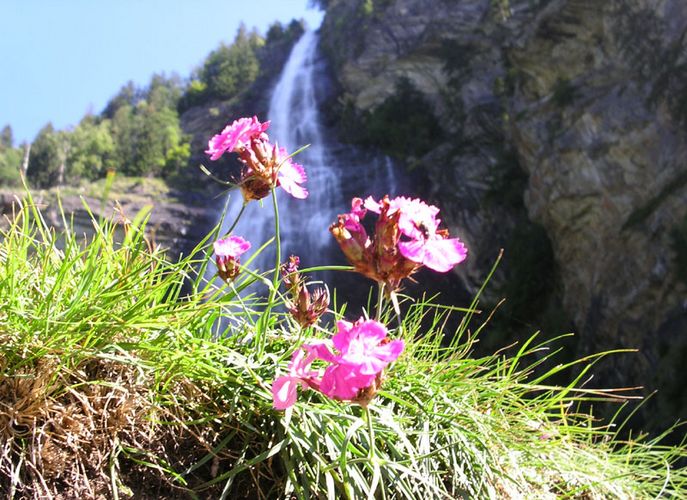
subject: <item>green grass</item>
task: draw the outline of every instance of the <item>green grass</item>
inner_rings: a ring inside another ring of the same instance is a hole
[[[472,347],[481,332],[467,329],[478,314],[478,298],[464,309],[447,307],[425,299],[407,305],[400,331],[390,306],[383,313],[393,337],[404,337],[407,350],[388,372],[382,389],[369,408],[370,419],[361,407],[329,400],[313,391],[300,393],[297,405],[283,413],[272,409],[270,385],[283,372],[294,348],[309,336],[328,337],[331,333],[323,329],[300,330],[274,303],[265,314],[265,297],[247,294],[246,287],[257,281],[271,288],[272,274],[243,273],[233,286],[216,287],[201,280],[212,234],[189,257],[171,263],[144,239],[145,216],[125,227],[125,240],[117,242],[113,223],[94,220],[94,235],[86,244],[69,233],[57,236],[44,222],[29,198],[0,239],[0,489],[11,498],[79,497],[138,498],[273,498],[277,497],[320,498],[631,498],[680,497],[686,491],[687,471],[678,464],[687,457],[686,445],[664,446],[662,437],[620,437],[620,423],[600,422],[580,409],[597,400],[617,399],[621,405],[633,404],[614,391],[585,390],[582,383],[599,355],[577,362],[579,376],[563,387],[548,382],[570,367],[555,364],[557,340],[533,338],[523,346],[482,358],[473,358]],[[445,331],[448,314],[465,316],[457,332]],[[490,328],[484,317],[480,331]],[[345,305],[331,315],[339,317]],[[269,297],[280,299],[277,289]],[[217,331],[221,323],[230,331]]]

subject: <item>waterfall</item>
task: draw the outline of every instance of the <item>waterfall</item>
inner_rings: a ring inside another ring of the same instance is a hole
[[[324,80],[324,64],[317,51],[318,35],[312,31],[306,31],[293,48],[272,95],[268,114],[271,124],[268,133],[272,141],[292,152],[307,144],[311,145],[293,159],[303,165],[308,177],[306,186],[310,194],[306,200],[294,199],[281,189],[277,190],[280,218],[282,262],[291,254],[299,255],[303,267],[333,264],[346,264],[328,228],[339,214],[350,210],[351,197],[380,196],[387,193],[393,196],[399,185],[398,177],[389,158],[342,145],[336,142],[322,126],[318,106],[318,87]],[[253,252],[274,235],[274,218],[271,200],[268,196],[262,203],[253,201],[247,207],[233,234],[242,236],[252,242]],[[240,210],[243,202],[241,195],[236,189],[229,194],[228,208],[223,230],[223,235]],[[263,271],[274,267],[275,252],[273,244],[251,263],[251,268]],[[209,272],[214,273],[215,269],[211,264]]]

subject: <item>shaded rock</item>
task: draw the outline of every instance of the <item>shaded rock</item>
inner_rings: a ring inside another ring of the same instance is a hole
[[[545,227],[553,243],[564,289],[564,305],[571,314],[581,338],[580,353],[617,348],[639,348],[639,355],[613,357],[604,378],[614,384],[643,385],[659,370],[673,370],[676,366],[656,364],[658,340],[671,328],[667,321],[683,303],[686,289],[676,278],[670,232],[687,213],[687,137],[683,121],[668,104],[674,97],[673,90],[663,88],[667,77],[660,74],[685,64],[687,19],[687,4],[676,2],[592,2],[572,1],[558,2],[525,30],[507,52],[509,64],[518,70],[519,80],[510,104],[512,141],[530,178],[525,200],[530,216]],[[643,32],[626,30],[641,25]],[[662,415],[666,420],[679,415]]]
[[[687,216],[687,4],[679,0],[621,0],[457,1],[399,0],[366,2],[330,1],[322,30],[323,45],[341,86],[341,99],[351,103],[361,114],[376,107],[392,92],[399,76],[407,77],[427,99],[448,135],[419,161],[431,187],[425,194],[440,206],[452,232],[467,240],[471,258],[459,273],[467,288],[476,289],[500,245],[508,251],[520,228],[534,223],[544,227],[548,240],[532,241],[532,245],[551,244],[555,266],[531,271],[552,284],[538,290],[560,298],[578,336],[577,356],[611,348],[639,348],[639,354],[617,356],[598,370],[599,385],[645,385],[647,393],[661,385],[656,404],[660,426],[685,416],[685,405],[669,405],[667,400],[685,398],[686,389],[672,373],[679,373],[683,358],[665,346],[684,344],[685,282],[678,278],[676,268],[677,248],[671,233]],[[509,272],[507,261],[496,284],[522,274]],[[517,251],[537,255],[534,249],[520,244]],[[521,253],[511,259],[528,260]]]

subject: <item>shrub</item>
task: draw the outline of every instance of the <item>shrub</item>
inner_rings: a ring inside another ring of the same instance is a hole
[[[397,82],[394,94],[385,99],[382,103],[370,111],[363,114],[362,119],[364,127],[364,134],[361,140],[365,144],[379,148],[390,156],[405,160],[411,157],[420,157],[429,151],[440,142],[443,137],[443,131],[433,112],[432,107],[421,93],[413,85],[407,78],[402,78]]]

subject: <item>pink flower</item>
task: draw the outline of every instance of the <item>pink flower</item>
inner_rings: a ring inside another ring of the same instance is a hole
[[[258,200],[267,196],[274,187],[281,186],[288,193],[298,199],[305,199],[308,195],[308,191],[301,185],[306,182],[307,178],[303,167],[291,160],[287,151],[276,144],[270,143],[266,131],[269,126],[269,122],[261,123],[256,117],[251,118],[240,118],[229,125],[219,134],[210,139],[206,153],[210,155],[211,160],[217,160],[227,151],[237,153],[243,165],[238,183],[245,201]]]
[[[370,197],[363,202],[358,198],[353,198],[351,213],[339,215],[337,222],[331,225],[329,229],[337,241],[347,259],[359,273],[385,285],[388,292],[399,290],[402,280],[409,277],[423,265],[438,272],[447,272],[467,257],[467,249],[458,238],[449,239],[447,230],[439,229],[440,221],[437,217],[439,209],[420,200],[401,197],[390,199],[385,195],[379,202]],[[369,211],[378,214],[374,235],[368,235],[361,221]]]
[[[399,212],[398,227],[401,234],[408,239],[398,241],[398,248],[402,256],[411,261],[425,266],[438,272],[447,272],[467,258],[467,249],[458,238],[449,239],[447,230],[438,229],[441,221],[437,217],[439,209],[433,205],[429,205],[419,199],[412,199],[404,197],[397,197],[389,201],[389,214]],[[365,202],[365,208],[378,214],[382,212],[382,204],[369,197]]]
[[[215,253],[217,267],[220,278],[226,281],[231,281],[237,276],[240,270],[239,265],[239,256],[246,252],[251,247],[251,243],[239,236],[231,236],[214,242],[213,246]]]
[[[264,140],[269,140],[265,132],[269,126],[269,121],[262,123],[255,116],[251,118],[240,118],[224,128],[221,133],[214,136],[210,139],[206,153],[210,155],[211,160],[215,161],[221,157],[226,151],[239,152],[249,144],[252,139],[257,138]]]
[[[360,393],[373,384],[378,376],[374,375],[366,375],[359,372],[355,367],[335,363],[326,368],[320,384],[320,392],[333,399],[341,401],[353,401],[357,399]]]
[[[388,364],[397,359],[404,349],[404,344],[402,340],[394,340],[390,341],[387,337],[387,328],[377,321],[360,319],[355,323],[341,321],[337,322],[338,333],[332,339],[335,348],[339,351],[338,356],[323,352],[322,348],[318,348],[320,357],[333,363],[325,370],[320,386],[320,392],[332,398],[342,400],[355,400],[361,391],[371,385]]]
[[[380,372],[391,362],[396,360],[405,348],[402,340],[388,340],[386,327],[382,323],[372,320],[364,320],[360,318],[355,324],[345,321],[337,321],[338,332],[332,339],[335,348],[339,350],[340,354],[336,360],[340,364],[355,367],[362,375],[375,375]]]
[[[382,374],[387,365],[398,358],[404,349],[403,340],[388,340],[386,327],[377,321],[360,319],[354,324],[341,320],[337,324],[338,333],[331,340],[337,352],[333,352],[324,342],[305,344],[295,353],[289,366],[290,373],[275,380],[272,389],[275,409],[284,409],[294,404],[298,385],[304,388],[312,388],[333,399],[344,401],[351,401],[365,406],[374,397],[382,381]],[[329,363],[320,379],[318,372],[309,370],[309,366],[316,359]],[[303,356],[303,351],[308,352],[307,356]]]

